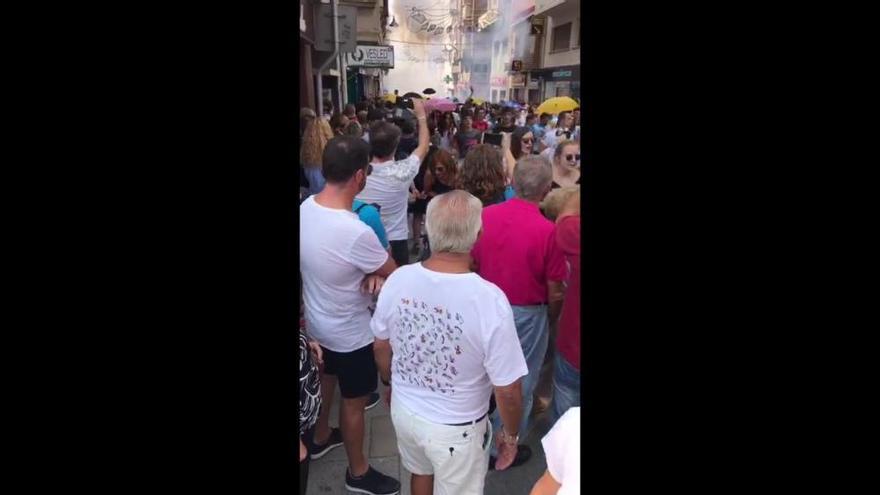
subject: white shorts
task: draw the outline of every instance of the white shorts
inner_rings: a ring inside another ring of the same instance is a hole
[[[434,475],[434,495],[482,495],[487,473],[492,434],[491,424],[486,417],[477,422],[464,426],[449,426],[430,422],[407,409],[391,396],[391,415],[397,438],[402,464],[411,473],[419,475]]]

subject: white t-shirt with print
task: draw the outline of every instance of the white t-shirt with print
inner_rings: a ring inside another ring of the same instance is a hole
[[[372,296],[363,293],[360,288],[364,277],[380,268],[388,259],[388,253],[381,245],[374,231],[350,210],[334,209],[323,206],[314,201],[315,196],[309,196],[300,207],[300,268],[303,284],[306,327],[309,334],[324,347],[337,352],[351,352],[374,342],[369,328],[370,314],[368,308],[372,303]]]
[[[374,163],[372,173],[367,177],[366,186],[356,198],[366,203],[375,203],[380,205],[380,215],[388,237],[389,241],[408,240],[407,211],[410,184],[418,173],[421,161],[415,153],[405,159],[398,161],[388,161],[380,164]]]
[[[371,323],[372,332],[378,339],[389,340],[392,348],[392,399],[429,421],[441,424],[457,424],[477,419],[488,411],[493,386],[507,386],[526,375],[528,371],[516,330],[511,307],[502,290],[474,273],[460,274],[441,273],[425,269],[420,262],[398,268],[387,280],[380,293],[376,310]]]
[[[554,480],[561,484],[558,495],[572,495],[580,493],[580,433],[581,407],[572,407],[560,417],[549,433],[542,439],[542,443],[546,458],[547,468]]]

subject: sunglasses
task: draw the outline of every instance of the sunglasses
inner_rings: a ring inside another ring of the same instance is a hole
[[[570,162],[572,161],[576,161],[580,160],[580,154],[569,154],[565,156],[566,160]]]

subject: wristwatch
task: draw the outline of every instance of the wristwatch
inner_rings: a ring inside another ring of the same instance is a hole
[[[501,429],[501,440],[506,444],[510,444],[514,445],[518,443],[519,438],[518,434],[516,435],[508,435],[503,426]]]

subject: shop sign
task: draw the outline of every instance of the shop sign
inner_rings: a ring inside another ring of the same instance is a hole
[[[508,85],[508,78],[506,77],[501,77],[497,76],[491,78],[491,85],[493,86],[502,87],[506,88]]]
[[[549,69],[549,72],[545,73],[545,80],[552,81],[552,80],[563,81],[567,81],[578,80],[580,76],[580,66],[569,66],[567,67],[561,67]]]
[[[351,67],[365,67],[394,68],[394,53],[393,46],[363,45],[357,45],[355,50],[351,53],[346,53],[346,64]]]

